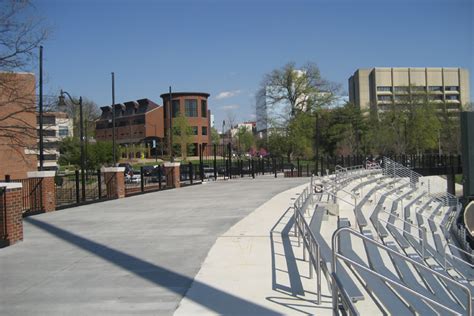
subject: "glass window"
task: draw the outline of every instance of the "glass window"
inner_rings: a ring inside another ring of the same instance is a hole
[[[459,95],[446,95],[446,100],[459,100]]]
[[[67,126],[60,126],[59,129],[58,134],[59,132],[59,137],[67,137],[69,133],[69,130]]]
[[[391,92],[392,90],[393,89],[389,86],[378,86],[377,89],[377,91],[386,91]]]
[[[442,86],[429,86],[429,91],[440,91],[444,90],[442,88]]]
[[[44,114],[43,119],[43,125],[56,125],[56,118],[53,116],[45,116]],[[37,122],[38,126],[40,123],[40,119],[38,115],[37,117]]]
[[[207,127],[202,127],[202,135],[207,135]]]
[[[445,91],[459,91],[459,87],[457,86],[446,86],[445,89]]]
[[[172,100],[172,117],[178,117],[180,114],[180,100]]]
[[[198,135],[198,127],[196,126],[192,126],[192,129],[193,135]]]
[[[391,101],[392,99],[390,95],[378,95],[377,97],[379,101]]]
[[[56,135],[56,131],[54,130],[43,130],[43,136],[46,137],[55,137]],[[38,129],[37,133],[39,137],[40,135],[40,131]]]
[[[185,100],[185,116],[188,117],[198,117],[197,106],[197,100],[195,99],[189,99]]]
[[[443,99],[443,95],[433,95],[429,96],[430,100],[442,101]]]
[[[412,92],[425,92],[425,87],[421,86],[412,86],[411,88]]]
[[[207,117],[207,101],[205,100],[201,100],[201,117]]]
[[[409,91],[409,88],[406,86],[396,86],[395,88],[394,86],[394,91],[397,92],[402,92],[404,93]]]

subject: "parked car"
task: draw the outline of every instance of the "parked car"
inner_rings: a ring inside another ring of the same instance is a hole
[[[132,166],[128,163],[119,163],[118,167],[125,167],[125,170],[124,174],[127,175],[133,175],[133,170]]]

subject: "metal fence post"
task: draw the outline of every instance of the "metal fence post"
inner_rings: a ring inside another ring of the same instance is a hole
[[[162,188],[162,169],[160,164],[158,167],[158,176],[159,186],[159,190],[163,189]]]
[[[217,178],[217,156],[216,158],[217,154],[217,144],[215,144],[213,145],[214,153],[213,167],[214,175],[214,179],[216,182]]]
[[[300,171],[300,159],[298,156],[297,161],[297,177],[300,177],[301,176]]]
[[[75,170],[75,180],[76,196],[76,201],[79,205],[80,201],[80,192],[79,175],[79,170]]]
[[[144,192],[144,169],[142,165],[140,168],[140,184],[141,192]]]
[[[99,168],[97,171],[98,187],[98,198],[101,199],[102,195],[102,190],[101,183],[102,185],[101,178],[101,172]]]
[[[276,162],[276,158],[273,158],[273,165],[274,177],[277,178],[277,169]]]
[[[251,160],[252,177],[254,180],[255,178],[255,166],[254,159]]]
[[[190,183],[192,186],[193,182],[193,166],[192,162],[189,162],[188,167],[188,175],[190,179]]]

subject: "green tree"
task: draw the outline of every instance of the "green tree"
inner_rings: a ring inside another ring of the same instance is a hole
[[[220,142],[220,137],[218,132],[216,128],[215,127],[211,127],[211,140],[212,144],[219,144]]]
[[[313,135],[301,129],[300,126],[312,127],[316,116],[325,108],[332,104],[336,97],[338,86],[331,83],[321,77],[319,69],[314,63],[308,63],[300,67],[296,67],[295,63],[289,63],[284,66],[269,73],[264,78],[257,96],[260,99],[264,98],[267,106],[267,125],[272,139],[268,139],[269,148],[284,152],[290,162],[293,155],[308,155],[313,147],[315,129],[311,128]],[[286,137],[286,141],[276,144],[275,139],[282,141]]]
[[[240,152],[247,152],[255,145],[255,141],[254,136],[251,131],[249,131],[246,127],[242,126],[238,129],[238,130],[236,134],[237,142],[238,147]]]
[[[173,148],[175,152],[181,155],[182,160],[186,160],[189,151],[192,151],[193,149],[194,132],[192,127],[189,124],[187,119],[184,115],[180,113],[178,117],[173,120]]]

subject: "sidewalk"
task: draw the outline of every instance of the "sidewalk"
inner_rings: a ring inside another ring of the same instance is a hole
[[[302,261],[302,247],[297,247],[296,239],[292,235],[293,214],[292,203],[306,185],[302,185],[279,194],[272,198],[220,236],[210,251],[195,279],[176,311],[174,315],[205,315],[214,314],[217,309],[227,315],[323,314],[332,315],[331,298],[324,275],[322,281],[322,305],[315,305],[316,278],[310,279],[308,262]],[[226,299],[207,290],[202,284],[205,284],[222,292],[231,293],[240,300]],[[212,309],[197,303],[207,300]]]

